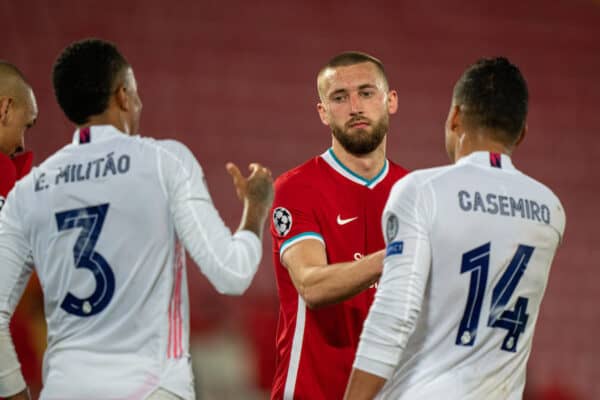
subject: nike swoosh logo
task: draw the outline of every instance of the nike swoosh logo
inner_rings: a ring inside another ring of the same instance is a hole
[[[338,225],[344,225],[349,223],[357,219],[359,217],[355,217],[346,219],[341,219],[341,217],[338,213],[337,220]]]

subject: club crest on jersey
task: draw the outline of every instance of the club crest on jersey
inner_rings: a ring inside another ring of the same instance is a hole
[[[282,207],[277,207],[273,212],[273,221],[275,229],[280,236],[285,236],[290,232],[292,225],[292,217],[290,212],[286,208]]]
[[[388,242],[391,242],[396,236],[398,232],[399,223],[398,222],[398,218],[393,214],[389,214],[386,224],[386,237]]]

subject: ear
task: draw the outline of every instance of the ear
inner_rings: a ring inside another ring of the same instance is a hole
[[[515,147],[519,146],[524,139],[526,135],[528,130],[528,126],[526,122],[524,126],[524,127],[519,136],[515,142],[513,146],[514,147]]]
[[[125,86],[126,85],[120,84],[116,90],[114,95],[115,101],[120,110],[125,111],[129,111],[131,104],[129,96],[129,94]]]
[[[12,98],[8,97],[0,97],[0,123],[4,125],[8,122],[9,118],[9,109],[13,102]]]
[[[327,126],[329,126],[329,122],[327,114],[326,106],[322,103],[320,101],[317,105],[317,110],[322,123]]]
[[[450,111],[448,113],[448,118],[446,118],[446,130],[454,132],[458,131],[462,125],[462,114],[460,110],[460,106],[456,104],[452,103],[450,107]]]
[[[390,114],[394,114],[397,112],[398,106],[398,96],[396,91],[394,90],[390,90],[387,95],[387,103],[388,113]]]

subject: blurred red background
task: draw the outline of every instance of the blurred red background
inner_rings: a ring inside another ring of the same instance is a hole
[[[545,399],[565,390],[582,399],[600,399],[600,296],[595,288],[600,280],[600,253],[595,206],[600,204],[600,169],[595,160],[600,152],[600,3],[591,0],[517,1],[488,2],[472,0],[440,1],[301,1],[125,1],[7,0],[0,2],[3,36],[0,57],[18,65],[29,79],[37,95],[40,112],[38,123],[27,136],[27,146],[35,151],[37,164],[70,140],[73,128],[56,105],[51,84],[51,67],[57,55],[71,41],[94,36],[115,42],[134,67],[144,105],[141,127],[142,135],[182,140],[191,148],[203,167],[214,200],[224,219],[235,230],[241,211],[224,166],[228,160],[244,165],[256,160],[268,165],[276,175],[327,149],[331,135],[317,118],[315,77],[319,68],[336,53],[346,50],[361,50],[379,57],[386,66],[391,86],[399,91],[400,112],[392,118],[388,156],[411,170],[447,163],[443,142],[443,125],[449,105],[452,87],[466,66],[483,56],[506,55],[521,68],[530,86],[529,136],[514,155],[516,166],[550,186],[562,200],[567,213],[566,239],[556,258],[537,327],[528,380],[532,395],[546,391]],[[200,359],[215,338],[230,338],[237,348],[248,366],[239,373],[249,376],[250,382],[268,392],[272,376],[274,333],[278,304],[271,259],[270,240],[267,233],[262,266],[245,298],[219,297],[193,265],[189,263],[192,328]],[[213,398],[241,398],[239,394],[214,389]],[[39,348],[43,347],[43,327],[32,322]],[[33,301],[26,312],[34,313],[39,304]],[[211,387],[210,376],[197,384]]]

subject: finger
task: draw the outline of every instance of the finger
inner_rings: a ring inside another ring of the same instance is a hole
[[[249,166],[249,170],[251,171],[251,175],[254,176],[258,174],[263,175],[272,176],[270,169],[258,163],[251,163]]]
[[[248,167],[248,171],[249,170],[251,175],[252,175],[261,169],[263,167],[258,163],[250,163]]]
[[[243,177],[240,170],[239,169],[234,163],[230,162],[226,163],[226,168],[228,172],[232,177],[234,181],[238,181],[242,179]]]

